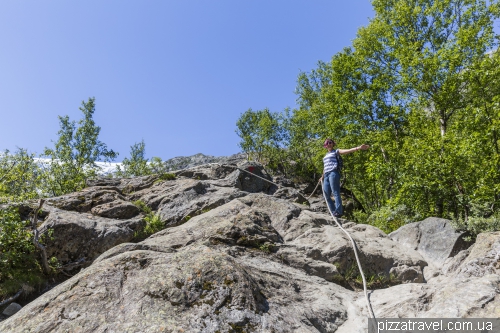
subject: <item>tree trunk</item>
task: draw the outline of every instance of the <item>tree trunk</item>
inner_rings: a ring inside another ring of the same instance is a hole
[[[45,274],[50,274],[51,270],[49,265],[48,262],[47,255],[45,247],[41,244],[40,244],[38,240],[39,238],[39,231],[37,227],[37,218],[39,210],[40,210],[44,203],[44,199],[40,199],[38,208],[34,211],[31,222],[31,226],[33,231],[33,243],[37,249],[38,248],[41,252],[42,260],[42,266]]]

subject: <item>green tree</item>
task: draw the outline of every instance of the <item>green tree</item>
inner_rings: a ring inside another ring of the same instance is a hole
[[[335,137],[339,147],[348,147],[367,142],[373,147],[367,153],[347,155],[341,189],[355,195],[369,214],[379,214],[367,221],[381,220],[387,210],[405,207],[401,212],[419,218],[430,216],[452,217],[485,216],[493,214],[498,204],[500,185],[499,133],[498,128],[499,111],[498,52],[486,53],[498,46],[498,37],[493,30],[493,24],[500,15],[499,1],[471,0],[373,0],[375,16],[366,27],[360,29],[353,45],[334,55],[329,63],[320,62],[310,74],[300,73],[297,86],[299,108],[289,112],[281,123],[285,133],[279,146],[294,166],[293,171],[311,175],[321,172],[323,151],[320,144],[325,137]],[[257,115],[244,115],[238,120],[251,125],[238,133],[242,139],[242,149],[250,151],[266,164],[277,153],[268,151],[266,124],[261,125]]]
[[[287,153],[284,149],[284,144],[288,141],[287,118],[287,110],[283,113],[275,113],[266,108],[262,110],[254,111],[250,109],[243,113],[237,122],[237,133],[242,139],[239,144],[243,151],[247,153],[249,158],[266,164],[270,169],[270,171],[277,170],[284,174],[288,174],[290,165]]]
[[[166,180],[170,180],[175,178],[175,176],[167,171],[170,171],[160,157],[153,157],[150,161],[145,158],[145,144],[143,139],[140,143],[136,143],[130,147],[130,158],[125,158],[122,163],[122,167],[118,166],[117,167],[116,177],[132,177],[145,176],[155,174],[159,176],[159,179]]]
[[[59,117],[60,124],[59,137],[53,148],[45,148],[43,155],[50,158],[50,161],[45,169],[44,178],[44,190],[50,195],[56,196],[80,190],[85,186],[86,180],[97,176],[99,169],[95,162],[98,161],[111,161],[119,154],[112,150],[108,150],[107,145],[98,139],[101,128],[95,124],[93,117],[95,110],[95,98],[89,98],[87,102],[82,101],[82,105],[79,109],[83,112],[83,118],[77,122],[71,121],[68,116]]]
[[[152,174],[156,174],[159,175],[159,179],[164,180],[171,180],[175,179],[175,175],[171,173],[169,173],[170,169],[160,157],[153,157],[148,165],[150,169]]]
[[[266,151],[271,151],[280,147],[283,139],[283,129],[280,123],[280,118],[279,114],[270,112],[267,108],[262,110],[254,111],[250,109],[243,113],[237,121],[237,129],[236,131],[242,140],[239,144],[243,151],[252,154],[254,159],[260,161],[264,158]]]
[[[456,135],[454,146],[460,153],[462,163],[459,170],[463,170],[457,183],[458,198],[464,211],[463,217],[466,221],[469,215],[488,217],[498,210],[500,202],[500,52],[491,52],[491,53],[473,67],[469,68],[465,74],[468,82],[466,93],[468,94],[470,101],[465,109],[456,115],[457,121],[452,124],[452,130]]]
[[[405,86],[405,99],[413,102],[418,101],[433,118],[440,124],[441,137],[445,135],[450,118],[468,102],[468,95],[463,93],[464,87],[469,82],[463,79],[465,71],[484,58],[486,51],[495,46],[496,42],[493,28],[494,20],[499,17],[500,11],[498,2],[481,0],[411,0],[407,1],[393,0],[374,0],[375,17],[366,28],[361,28],[353,46],[369,61],[380,61],[378,65],[386,70],[398,79],[399,83]]]
[[[126,177],[143,176],[148,175],[152,173],[152,171],[148,164],[148,159],[145,158],[145,144],[143,139],[140,143],[134,143],[130,148],[130,159],[125,157],[122,163],[122,167],[117,166],[117,171],[116,175],[119,177]]]
[[[40,185],[40,169],[35,160],[34,154],[28,153],[26,149],[19,148],[17,151],[12,154],[7,150],[0,154],[0,202],[15,201],[20,201],[35,198],[39,196],[38,189]]]

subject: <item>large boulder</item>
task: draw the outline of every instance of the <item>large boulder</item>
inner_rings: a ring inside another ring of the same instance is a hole
[[[150,248],[167,248],[177,249],[198,242],[207,242],[211,244],[225,244],[230,246],[228,253],[239,253],[247,247],[267,252],[275,252],[277,257],[287,264],[329,281],[340,282],[347,271],[357,270],[354,252],[350,241],[341,230],[328,224],[328,216],[306,210],[287,201],[262,194],[249,194],[193,218],[178,227],[165,229],[140,243]],[[349,230],[359,247],[361,261],[367,275],[391,277],[400,282],[423,282],[422,268],[427,264],[417,252],[407,249],[401,251],[400,246],[378,229],[370,226],[351,224]],[[121,248],[116,248],[116,252],[121,252]]]
[[[243,191],[252,193],[263,192],[269,192],[269,191],[273,185],[271,176],[267,174],[267,173],[261,164],[254,162],[244,161],[246,162],[238,164],[237,168],[233,177],[232,178],[236,178],[236,187]]]
[[[239,197],[245,196],[249,192],[241,191],[236,185],[243,184],[251,189],[258,189],[260,185],[252,186],[252,181],[261,184],[262,181],[258,179],[239,181],[237,176],[243,173],[232,166],[208,165],[185,171],[190,176],[172,180],[163,180],[154,175],[134,178],[114,179],[100,179],[88,182],[89,187],[77,192],[47,200],[45,207],[46,220],[41,227],[43,231],[52,229],[52,236],[46,241],[48,257],[55,256],[62,265],[85,258],[88,264],[97,256],[116,245],[134,240],[145,225],[144,216],[134,202],[140,201],[158,214],[167,228],[187,222],[192,217],[199,215]],[[196,177],[197,173],[206,175],[204,177]],[[202,178],[207,180],[200,180],[191,178]],[[262,170],[261,166],[255,170]],[[228,182],[231,177],[236,178]]]
[[[85,213],[92,212],[93,215],[103,216],[98,213],[106,211],[106,209],[101,208],[111,204],[116,207],[126,202],[126,199],[118,188],[113,186],[104,186],[102,187],[92,187],[86,188],[81,191],[58,197],[47,199],[47,204],[63,210]],[[126,219],[139,214],[137,207],[133,212],[126,211],[125,214],[115,213],[113,218],[121,218]]]
[[[99,216],[118,219],[126,219],[131,218],[141,213],[138,207],[132,203],[124,200],[118,200],[107,203],[94,207],[91,211],[93,215]]]
[[[390,238],[407,248],[418,251],[427,262],[435,267],[441,267],[447,259],[454,256],[463,250],[467,249],[471,243],[464,241],[465,232],[456,231],[449,220],[432,217],[419,222],[410,223],[389,234]]]
[[[376,317],[381,318],[411,318],[415,317],[426,318],[448,318],[479,317],[493,318],[499,315],[500,294],[497,287],[500,282],[500,275],[491,275],[480,278],[466,279],[459,279],[451,278],[438,284],[409,284],[399,285],[386,289],[374,290],[370,297]],[[366,304],[359,299],[357,306],[361,308]]]
[[[111,248],[119,244],[132,241],[136,232],[140,231],[144,226],[144,221],[142,217],[138,217],[125,220],[100,217],[90,213],[80,213],[72,211],[67,211],[50,207],[46,207],[49,211],[48,216],[40,228],[43,231],[48,230],[52,231],[50,236],[45,238],[45,241],[48,257],[56,257],[62,265],[78,261],[83,258],[89,263],[101,254]]]
[[[303,231],[303,233],[290,240],[285,247],[280,248],[279,254],[293,265],[298,265],[304,269],[312,266],[311,273],[314,274],[314,268],[313,263],[317,264],[321,263],[320,267],[324,269],[325,263],[330,265],[330,275],[332,282],[339,278],[338,274],[344,277],[351,274],[356,275],[358,270],[355,254],[350,239],[341,229],[335,226],[322,224],[325,217],[320,218],[308,225],[304,222],[311,219],[311,213],[301,215],[298,219],[290,222],[296,226],[300,224],[300,230],[297,226],[295,229]],[[359,258],[366,276],[373,277],[382,277],[386,280],[391,280],[403,282],[424,282],[423,269],[427,264],[420,254],[413,250],[405,248],[393,241],[377,228],[367,225],[350,224],[344,227],[356,243],[359,250]],[[305,266],[301,264],[301,257],[306,256]]]
[[[499,267],[500,249],[500,232],[480,233],[476,242],[470,249],[462,251],[458,254],[459,258],[449,258],[447,262],[455,261],[459,264],[449,265],[447,270],[443,269],[443,274],[429,283],[407,284],[399,285],[384,289],[375,290],[369,295],[376,318],[500,318],[500,271]],[[363,313],[365,306],[365,300],[359,297],[354,304],[354,311],[348,313],[348,319],[338,332],[365,332],[364,328],[355,325],[358,321],[364,320]]]

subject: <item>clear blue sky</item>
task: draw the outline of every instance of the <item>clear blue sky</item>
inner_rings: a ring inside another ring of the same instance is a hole
[[[319,60],[328,61],[336,53],[350,44],[358,28],[367,24],[373,13],[370,1],[366,0],[160,0],[135,1],[117,0],[50,0],[11,0],[0,3],[0,120],[0,150],[21,147],[40,154],[45,146],[52,147],[59,128],[58,115],[69,115],[72,120],[79,120],[82,114],[78,109],[82,101],[92,97],[96,98],[95,122],[102,128],[100,139],[120,154],[117,161],[129,156],[129,147],[144,138],[147,157],[158,156],[164,159],[201,153],[218,156],[239,152],[235,124],[240,114],[250,108],[257,110],[267,107],[273,111],[280,111],[287,107],[295,107],[296,97],[294,90],[299,72],[313,70]]]

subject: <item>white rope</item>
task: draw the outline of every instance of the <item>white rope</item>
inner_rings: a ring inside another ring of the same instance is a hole
[[[268,182],[277,186],[279,187],[277,188],[281,188],[282,186],[269,180],[259,176],[247,170],[242,169],[237,167],[234,167],[237,169],[241,171],[247,172],[248,173],[256,177]],[[316,186],[309,197],[306,198],[307,202],[309,200],[316,191],[321,181],[320,179],[317,184]]]
[[[331,211],[327,201],[325,192],[322,190],[324,199],[330,213],[338,227],[347,235],[351,242],[353,247],[358,267],[360,273],[362,277],[363,283],[364,293],[367,305],[367,307],[368,311],[371,316],[371,318],[375,318],[368,296],[367,291],[366,279],[365,278],[360,261],[358,256],[356,243],[354,241],[350,235],[342,226],[338,221]],[[323,183],[321,179],[322,188],[323,188]]]
[[[249,171],[242,169],[238,167],[234,167],[237,169],[241,171],[247,172],[248,173],[254,176],[270,183],[275,185],[279,188],[282,186],[269,180],[259,176]]]
[[[321,182],[321,179],[320,179],[317,184],[316,186],[309,197],[308,196],[306,200],[309,201],[309,200],[316,191],[316,190]]]
[[[279,188],[283,187],[282,186],[282,185],[275,183],[269,180],[259,176],[254,173],[249,171],[235,166],[230,165],[226,165],[228,166],[239,170],[250,174],[265,181],[275,185]],[[315,192],[319,185],[321,181],[321,179],[320,179],[309,197],[306,198],[308,201]],[[220,166],[222,165],[219,163],[212,163]],[[182,174],[184,171],[178,174],[178,175]]]

